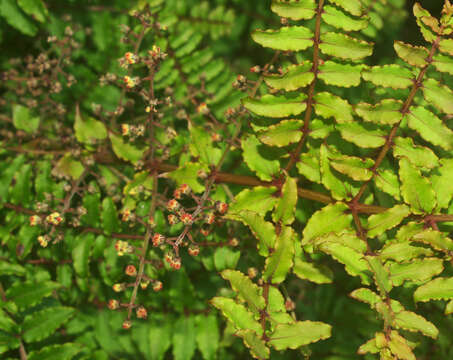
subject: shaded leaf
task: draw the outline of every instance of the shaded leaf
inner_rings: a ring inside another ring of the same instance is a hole
[[[8,23],[10,25],[24,34],[30,36],[35,36],[38,30],[36,26],[25,16],[17,5],[16,1],[12,0],[2,0],[0,3],[0,14]]]
[[[101,216],[102,220],[102,224],[104,231],[109,236],[111,233],[119,231],[120,227],[117,210],[112,198],[106,196],[102,202],[102,211]]]
[[[279,160],[267,158],[265,152],[263,155],[264,147],[260,142],[254,135],[251,135],[241,141],[243,152],[243,158],[246,163],[250,169],[254,171],[261,180],[268,181],[272,180],[273,176],[277,174],[280,170],[280,164]]]
[[[142,158],[144,151],[128,143],[124,142],[123,138],[112,133],[109,134],[112,145],[113,150],[116,155],[120,159],[132,162],[134,164],[138,162]]]
[[[15,104],[13,107],[13,123],[16,128],[20,130],[23,130],[28,133],[34,133],[38,129],[40,121],[40,117],[33,117],[31,114],[30,109],[26,107],[21,105]]]
[[[333,279],[333,274],[331,270],[325,266],[316,264],[314,263],[306,262],[296,257],[293,270],[296,275],[300,278],[304,280],[308,280],[315,283],[320,284],[332,283]]]
[[[74,343],[65,343],[67,344],[59,345],[47,346],[36,352],[29,353],[28,360],[70,360],[82,350],[80,344]]]
[[[173,359],[178,360],[187,360],[192,358],[195,352],[196,348],[196,342],[195,319],[193,316],[180,316],[176,321],[174,325],[173,332],[173,337],[172,341],[173,345]]]
[[[15,302],[18,307],[22,309],[32,306],[40,302],[42,298],[50,296],[54,290],[58,289],[61,285],[57,283],[49,281],[45,281],[36,283],[26,281],[28,282],[16,282],[6,291],[6,295],[9,300]]]
[[[219,327],[216,316],[213,314],[206,315],[208,316],[200,315],[196,317],[196,341],[199,349],[202,355],[204,360],[212,360],[216,359],[216,354],[219,347]]]
[[[31,314],[26,317],[22,326],[23,336],[26,342],[33,342],[42,340],[53,334],[58,328],[69,320],[73,316],[74,312],[73,308],[57,306],[38,311]]]

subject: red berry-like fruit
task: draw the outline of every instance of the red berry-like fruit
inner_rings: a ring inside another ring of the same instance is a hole
[[[191,225],[193,223],[193,219],[192,215],[187,213],[182,213],[180,217],[181,222],[186,225]]]
[[[171,226],[172,225],[179,223],[180,220],[179,219],[176,215],[172,214],[169,214],[168,217],[168,222]]]
[[[214,213],[210,212],[211,213],[207,213],[205,219],[206,219],[206,223],[209,224],[213,224],[215,220],[215,216]]]
[[[126,275],[133,277],[137,275],[137,271],[135,266],[133,265],[129,265],[127,266],[125,271]]]
[[[177,211],[180,207],[180,205],[176,199],[172,199],[167,202],[167,209],[172,212],[173,212]]]
[[[228,204],[227,204],[223,202],[217,202],[216,205],[216,210],[221,214],[225,214],[227,212],[228,208]]]
[[[197,256],[199,254],[200,250],[199,246],[194,244],[192,244],[188,247],[188,251],[189,255],[193,256]]]
[[[156,247],[160,246],[161,245],[165,242],[165,236],[164,236],[161,234],[157,233],[153,236],[152,240],[153,246]]]
[[[115,299],[111,299],[110,301],[109,299],[108,305],[107,305],[110,310],[115,310],[119,308],[119,302],[116,300]]]
[[[148,314],[147,315],[147,310],[142,306],[141,306],[137,308],[136,313],[137,317],[141,319],[146,319]]]
[[[179,258],[175,258],[170,264],[170,265],[173,269],[178,270],[181,268],[181,260]]]
[[[129,330],[131,328],[132,324],[130,320],[124,320],[123,325],[122,323],[122,328],[126,330]]]

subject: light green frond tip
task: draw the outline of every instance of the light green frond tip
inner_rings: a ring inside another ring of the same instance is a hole
[[[271,48],[275,50],[290,51],[299,51],[307,49],[313,45],[313,33],[310,29],[300,26],[293,26],[291,27],[283,27],[278,30],[257,30],[252,33],[252,39],[256,42],[264,47]]]

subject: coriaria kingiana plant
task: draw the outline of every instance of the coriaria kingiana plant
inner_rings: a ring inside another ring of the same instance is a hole
[[[173,1],[150,0],[122,3],[117,6],[88,5],[85,13],[62,16],[54,4],[6,0],[0,3],[0,15],[13,27],[32,37],[42,21],[43,36],[29,57],[10,59],[2,65],[0,184],[0,352],[5,358],[38,359],[106,359],[113,358],[180,359],[285,359],[302,357],[316,359],[446,359],[452,357],[449,316],[453,311],[452,239],[448,236],[453,222],[453,132],[450,121],[453,111],[453,39],[453,6],[445,0],[439,20],[417,3],[412,10],[426,45],[416,46],[395,39],[393,59],[372,54],[375,44],[381,47],[405,17],[402,1],[334,0],[273,0],[269,12],[235,2]],[[242,44],[268,59],[256,64],[257,56],[238,54],[236,59],[221,58],[232,39],[239,40],[253,22],[252,44]]]

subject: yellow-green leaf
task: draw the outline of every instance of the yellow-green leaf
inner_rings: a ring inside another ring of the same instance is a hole
[[[325,54],[343,59],[358,60],[366,57],[371,55],[373,50],[373,44],[360,40],[351,37],[343,34],[339,33],[328,32],[321,35],[321,42],[319,46],[320,50]]]
[[[262,46],[271,48],[275,50],[292,51],[298,51],[307,49],[313,45],[313,32],[308,28],[301,26],[293,26],[289,27],[283,27],[277,30],[255,30],[252,34],[252,39]]]
[[[264,80],[269,87],[280,90],[293,91],[308,85],[313,81],[314,77],[314,73],[311,71],[312,67],[312,63],[308,61],[298,65],[291,65],[285,70],[283,74],[275,74],[269,75],[264,77]]]
[[[295,97],[275,96],[267,94],[258,99],[246,98],[242,100],[242,102],[245,108],[255,114],[260,116],[264,116],[274,118],[284,118],[293,115],[295,116],[301,114],[306,108],[306,103],[303,101],[307,98],[303,93]]]
[[[273,0],[271,6],[271,10],[275,13],[281,17],[286,18],[293,20],[307,20],[313,18],[315,14],[316,6],[315,0],[291,0],[289,1]]]
[[[413,46],[400,41],[395,41],[394,48],[399,57],[405,61],[412,66],[423,67],[427,65],[426,59],[429,53],[425,47],[419,46]]]
[[[362,76],[364,80],[372,82],[374,85],[393,88],[396,89],[404,89],[409,87],[413,85],[413,81],[414,77],[411,71],[405,68],[395,64],[390,65],[378,66],[371,67],[362,71]]]
[[[322,322],[306,321],[299,321],[293,324],[281,324],[277,325],[274,331],[270,336],[269,343],[277,350],[283,350],[288,348],[292,349],[328,338],[331,336],[331,326]]]
[[[391,229],[400,224],[403,219],[407,217],[410,213],[410,209],[407,205],[401,204],[402,205],[397,205],[383,212],[378,214],[372,215],[368,218],[367,234],[369,237],[373,237],[378,236],[382,234],[387,230]]]

